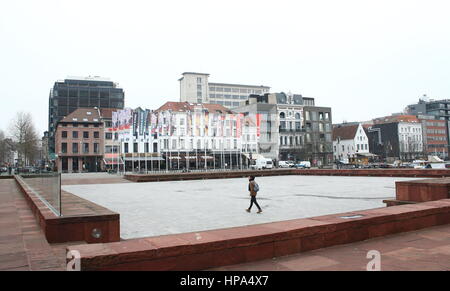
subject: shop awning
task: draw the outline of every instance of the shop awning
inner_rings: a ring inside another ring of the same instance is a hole
[[[160,157],[125,157],[125,161],[139,162],[140,161],[163,161],[164,159]]]
[[[103,161],[105,165],[113,165],[122,164],[124,163],[122,158],[104,158]]]
[[[256,160],[262,158],[264,158],[264,156],[259,154],[253,153],[252,154],[252,158],[251,158],[252,160]],[[250,159],[250,155],[251,154],[243,153],[245,157],[248,157],[246,158]]]

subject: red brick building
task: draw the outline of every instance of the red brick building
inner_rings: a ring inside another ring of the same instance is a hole
[[[104,149],[104,126],[98,109],[94,108],[79,108],[58,122],[55,137],[55,151],[57,155],[57,167],[60,172],[93,172],[100,171],[102,168]]]
[[[423,128],[423,133],[425,144],[426,151],[428,155],[438,156],[443,159],[448,158],[448,149],[447,124],[446,120],[431,119],[419,116],[420,121],[422,122]]]

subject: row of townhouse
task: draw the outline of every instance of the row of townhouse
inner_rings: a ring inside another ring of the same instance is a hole
[[[257,158],[264,157],[276,161],[283,160],[291,160],[295,161],[308,160],[316,167],[333,163],[332,148],[332,132],[331,107],[315,107],[313,98],[281,93],[266,94],[262,95],[251,95],[245,105],[231,110],[219,104],[180,102],[167,102],[156,110],[143,109],[79,108],[58,122],[56,133],[56,146],[57,168],[64,172],[101,171],[112,169],[119,169],[144,171],[159,170],[221,168],[248,168]]]
[[[371,160],[382,160],[393,161],[397,160],[410,161],[425,158],[430,155],[439,157],[443,159],[448,158],[448,149],[446,124],[445,120],[436,119],[432,116],[420,115],[416,116],[412,115],[398,114],[374,119],[371,122],[339,124],[333,126],[333,153],[335,161],[340,161],[346,163],[352,162],[357,163],[365,163]]]

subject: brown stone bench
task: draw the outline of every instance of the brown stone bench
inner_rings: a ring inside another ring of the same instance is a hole
[[[81,252],[81,270],[198,270],[227,265],[249,262],[297,253],[330,246],[355,242],[382,236],[450,223],[450,198],[437,201],[339,214],[256,225],[191,233],[135,239],[112,243],[73,246],[67,247],[68,251],[75,250]]]

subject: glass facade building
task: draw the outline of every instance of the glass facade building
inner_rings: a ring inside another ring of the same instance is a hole
[[[95,77],[70,77],[64,80],[56,82],[50,92],[49,99],[49,120],[48,124],[49,138],[49,153],[55,153],[55,133],[57,123],[65,117],[79,108],[90,107],[124,109],[124,93],[123,89],[118,87],[118,84],[106,79]]]

